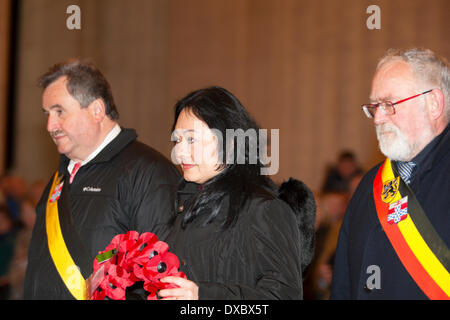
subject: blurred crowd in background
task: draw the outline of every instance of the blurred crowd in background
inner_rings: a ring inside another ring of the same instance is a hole
[[[35,208],[45,187],[44,181],[37,181],[27,185],[24,178],[11,175],[6,175],[0,178],[0,299],[5,300],[12,300],[21,299],[23,294],[23,286],[27,261],[27,255],[28,247],[36,215]]]
[[[317,205],[317,212],[315,228],[315,252],[314,257],[304,276],[304,300],[327,300],[329,297],[333,269],[334,259],[340,227],[349,201],[364,174],[363,170],[360,166],[354,153],[350,151],[342,151],[339,155],[335,163],[330,165],[326,170],[325,178],[320,191],[315,193],[315,197]]]
[[[317,205],[315,256],[304,276],[304,300],[328,300],[333,269],[334,256],[340,227],[348,202],[364,173],[358,162],[354,153],[350,151],[341,151],[335,162],[326,167],[325,177],[321,189],[315,192],[315,197]],[[35,208],[45,187],[45,181],[36,181],[30,184],[26,183],[24,178],[12,175],[6,175],[0,178],[0,300],[13,300],[22,299],[25,274],[27,263],[27,252],[36,216]]]

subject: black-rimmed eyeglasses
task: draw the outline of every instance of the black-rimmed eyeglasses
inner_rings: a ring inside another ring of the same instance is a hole
[[[366,104],[362,105],[362,109],[367,117],[371,119],[375,117],[375,114],[378,108],[380,107],[384,114],[387,115],[391,115],[395,114],[395,110],[394,105],[396,105],[409,100],[428,93],[432,91],[434,89],[431,89],[426,91],[404,99],[394,102],[386,101],[374,104]]]

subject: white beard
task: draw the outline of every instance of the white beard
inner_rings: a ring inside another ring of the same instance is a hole
[[[411,148],[407,137],[402,133],[398,127],[391,123],[385,123],[376,126],[376,132],[380,150],[384,155],[392,160],[405,161],[410,161],[411,152]]]
[[[396,126],[392,123],[385,123],[376,126],[376,132],[380,150],[387,157],[392,160],[401,161],[409,161],[421,151],[417,149],[429,143],[433,138],[433,134],[430,126],[424,126],[422,129],[421,137],[420,141],[410,142],[407,136]],[[384,134],[389,132],[389,135]]]

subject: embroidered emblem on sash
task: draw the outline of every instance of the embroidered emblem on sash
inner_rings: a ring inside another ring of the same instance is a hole
[[[399,177],[396,178],[388,181],[386,181],[383,185],[383,190],[381,196],[382,201],[386,203],[390,203],[394,198],[398,191],[399,185]]]
[[[407,205],[408,201],[408,197],[406,195],[405,197],[391,204],[390,204],[388,212],[387,221],[390,224],[396,224],[403,220],[407,217],[408,213],[408,209]]]

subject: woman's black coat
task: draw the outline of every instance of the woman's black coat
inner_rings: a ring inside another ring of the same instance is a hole
[[[310,256],[312,239],[305,243],[305,238],[300,229],[296,214],[289,204],[267,190],[257,187],[249,195],[235,225],[223,231],[221,227],[226,218],[227,210],[225,205],[213,222],[203,225],[209,214],[202,214],[184,228],[182,226],[184,201],[198,192],[198,185],[188,182],[184,188],[178,191],[178,213],[172,230],[167,240],[171,250],[179,257],[181,264],[180,270],[186,273],[188,279],[194,281],[199,287],[199,299],[302,299],[302,269],[306,256]],[[309,216],[311,217],[308,228],[311,233],[315,212],[314,200],[306,185],[309,198],[302,200],[309,202]]]

